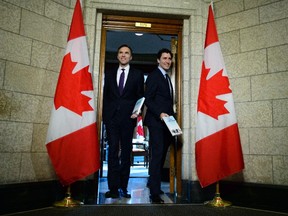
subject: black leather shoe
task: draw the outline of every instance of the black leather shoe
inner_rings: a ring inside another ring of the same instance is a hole
[[[107,191],[105,194],[105,198],[119,198],[119,193],[117,192],[114,193],[110,191]]]
[[[150,184],[148,183],[147,182],[146,187],[150,189]],[[164,194],[164,191],[160,190],[160,193],[161,195]]]
[[[150,202],[153,204],[163,204],[164,202],[164,200],[159,197],[161,196],[150,196]]]
[[[129,194],[127,190],[123,189],[119,189],[121,197],[127,198],[131,198],[131,194]]]

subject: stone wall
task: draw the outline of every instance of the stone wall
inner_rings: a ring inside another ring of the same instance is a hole
[[[230,79],[235,101],[235,106],[239,124],[245,163],[245,169],[241,178],[246,182],[284,185],[288,185],[288,108],[288,38],[288,1],[264,0],[260,1],[252,0],[236,1],[224,0],[215,3],[216,12],[215,12],[219,38]]]
[[[0,48],[0,165],[0,184],[5,184],[27,182],[31,182],[55,179],[55,174],[46,151],[45,142],[48,124],[52,107],[54,94],[60,68],[65,48],[74,5],[70,0],[28,0],[22,1],[14,0],[0,1],[0,33],[1,37]]]
[[[236,112],[238,120],[246,169],[241,173],[231,177],[232,180],[268,184],[288,185],[288,113],[287,109],[288,105],[288,31],[288,0],[219,0],[214,2],[215,15],[219,38],[234,96]],[[0,5],[0,120],[0,184],[43,181],[57,179],[46,151],[45,144],[46,135],[55,89],[68,35],[75,0],[1,0]],[[97,95],[98,84],[102,10],[125,10],[138,12],[140,16],[146,13],[182,15],[189,18],[184,18],[182,57],[182,99],[183,147],[183,179],[197,180],[194,158],[196,105],[206,26],[209,0],[180,0],[175,7],[175,0],[165,1],[165,6],[159,1],[144,0],[140,1],[123,0],[118,3],[113,0],[84,0],[84,19],[88,41],[90,60],[94,73],[95,90]]]

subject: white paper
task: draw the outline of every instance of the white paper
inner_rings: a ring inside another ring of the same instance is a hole
[[[134,108],[132,112],[132,114],[139,114],[144,103],[145,99],[143,96],[142,98],[138,99],[136,103],[135,104]]]
[[[169,116],[167,117],[163,117],[163,119],[165,123],[172,135],[173,136],[174,136],[182,134],[182,131],[177,122],[173,116]]]

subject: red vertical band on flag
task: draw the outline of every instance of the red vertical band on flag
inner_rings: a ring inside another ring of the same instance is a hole
[[[82,129],[76,131],[66,136],[62,137],[47,144],[47,148],[49,155],[52,159],[52,163],[57,174],[60,180],[63,185],[68,185],[91,174],[100,168],[100,164],[96,162],[100,157],[100,153],[95,147],[95,142],[92,141],[98,140],[98,134],[97,130],[96,123]]]
[[[222,179],[223,178],[238,172],[242,170],[244,166],[242,155],[242,152],[237,124],[235,124],[229,127],[228,127],[197,142],[196,149],[196,166],[198,178],[201,179],[201,186],[204,187],[209,185]]]
[[[82,36],[85,36],[85,32],[83,22],[83,17],[80,2],[81,1],[77,0],[76,3],[72,19],[69,36],[68,37],[68,41]]]
[[[214,16],[211,5],[210,7],[209,5],[209,10],[208,17],[206,33],[205,46],[205,48],[211,44],[212,44],[219,41],[215,22],[214,17]]]

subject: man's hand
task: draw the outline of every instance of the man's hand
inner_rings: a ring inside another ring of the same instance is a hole
[[[160,118],[163,122],[163,117],[168,117],[169,115],[165,113],[161,113],[160,116]]]
[[[132,114],[130,118],[134,119],[138,117],[138,114]]]

